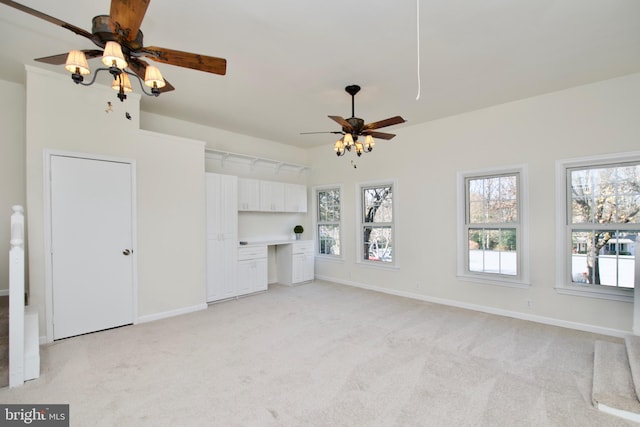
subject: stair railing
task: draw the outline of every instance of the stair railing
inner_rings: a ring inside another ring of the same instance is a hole
[[[11,220],[9,284],[9,386],[14,387],[24,384],[24,319],[25,297],[25,266],[24,243],[24,210],[22,206],[14,205]]]

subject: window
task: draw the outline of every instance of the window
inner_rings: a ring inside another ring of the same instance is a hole
[[[317,237],[318,247],[317,254],[341,257],[341,195],[340,188],[328,188],[326,189],[320,189],[316,190],[317,220]]]
[[[395,265],[394,243],[394,219],[393,198],[394,186],[391,182],[382,184],[360,185],[361,205],[360,217],[361,221],[360,231],[360,260],[379,264]]]
[[[459,214],[458,276],[477,280],[520,285],[527,284],[528,278],[527,260],[525,260],[526,246],[524,219],[526,215],[523,191],[525,176],[523,167],[496,170],[458,173]]]
[[[635,286],[635,256],[636,242],[640,234],[640,155],[616,156],[561,162],[559,173],[563,178],[562,204],[563,214],[560,223],[564,229],[558,233],[563,237],[557,248],[561,251],[563,263],[560,269],[559,289],[584,294],[596,295],[606,298],[626,300],[632,300],[632,291]]]

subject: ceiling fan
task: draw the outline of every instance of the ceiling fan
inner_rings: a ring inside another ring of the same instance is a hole
[[[144,46],[142,33],[140,27],[151,0],[111,0],[110,11],[109,15],[99,15],[94,17],[92,21],[92,31],[88,32],[83,29],[26,6],[10,0],[0,0],[1,3],[69,30],[92,41],[95,45],[104,50],[91,49],[79,51],[74,51],[84,53],[85,60],[102,56],[104,61],[103,51],[109,51],[115,41],[119,46],[124,59],[120,72],[111,67],[110,71],[116,80],[121,74],[130,74],[146,84],[152,88],[152,94],[157,96],[161,93],[176,89],[159,75],[155,81],[155,88],[146,82],[145,77],[148,68],[156,69],[140,58],[148,58],[154,61],[220,75],[226,75],[226,59],[197,54],[153,46]],[[64,65],[68,58],[68,53],[34,59],[36,61],[56,65]],[[76,83],[82,82],[82,77],[78,71],[78,81],[72,76]],[[88,68],[81,74],[89,74]],[[123,69],[128,67],[133,73]]]
[[[352,98],[352,114],[350,118],[346,119],[339,116],[327,116],[342,126],[342,131],[314,132],[306,132],[301,134],[307,134],[330,133],[343,135],[344,136],[335,143],[334,148],[338,156],[344,155],[346,151],[350,151],[353,147],[359,157],[364,152],[368,152],[372,151],[374,144],[374,137],[386,140],[392,139],[396,134],[384,133],[373,130],[406,122],[401,116],[396,116],[372,123],[366,124],[363,119],[355,117],[355,95],[360,91],[361,87],[357,85],[349,85],[344,89]],[[365,137],[365,143],[358,141],[360,135]]]

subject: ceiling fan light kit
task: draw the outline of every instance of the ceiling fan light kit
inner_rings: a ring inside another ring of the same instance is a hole
[[[336,141],[333,147],[337,156],[342,156],[348,151],[354,151],[358,157],[373,150],[375,144],[374,137],[382,139],[389,140],[396,136],[393,134],[374,131],[376,129],[406,122],[402,117],[397,116],[376,122],[365,124],[363,119],[355,117],[355,96],[362,88],[358,85],[349,85],[344,89],[352,97],[352,114],[350,118],[346,119],[339,116],[327,116],[342,126],[342,131],[316,132],[307,132],[302,134],[323,133],[331,133],[344,135]],[[359,136],[364,138],[364,143],[358,140]]]
[[[0,0],[1,3],[69,30],[90,40],[102,50],[72,50],[67,54],[55,55],[36,59],[36,61],[56,65],[64,65],[66,70],[70,72],[72,80],[77,84],[89,86],[95,82],[97,74],[101,71],[108,71],[113,77],[112,88],[118,92],[118,98],[123,102],[127,93],[132,92],[130,76],[137,79],[144,94],[157,97],[161,93],[174,90],[174,87],[165,80],[157,67],[148,64],[140,58],[145,57],[155,61],[205,72],[222,75],[226,74],[226,59],[152,46],[144,47],[142,34],[140,27],[151,0],[111,0],[110,15],[97,15],[92,21],[92,33],[73,25],[11,0]],[[89,59],[101,56],[105,68],[98,68],[89,82],[84,82],[84,76],[91,74],[87,59],[87,55]],[[151,90],[145,90],[145,86]]]

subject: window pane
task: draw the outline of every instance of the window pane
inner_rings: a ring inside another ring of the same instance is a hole
[[[634,288],[635,268],[635,251],[636,243],[640,230],[630,231],[592,230],[574,230],[571,235],[572,239],[571,268],[572,282],[580,284],[590,284],[628,288]]]
[[[468,179],[468,188],[467,201],[469,209],[469,223],[477,224],[484,223],[514,223],[518,221],[518,208],[517,203],[518,191],[517,184],[518,180],[516,175],[507,175],[503,176]]]
[[[570,170],[571,196],[571,224],[599,223],[626,224],[633,224],[640,223],[640,177],[640,165],[623,165],[598,168],[574,170]]]
[[[318,254],[335,255],[340,255],[340,229],[338,225],[318,225],[318,241],[319,247]]]
[[[363,226],[364,248],[363,252],[365,260],[385,262],[393,262],[393,253],[392,230],[391,226]]]
[[[318,191],[318,222],[338,222],[340,219],[340,193],[338,189],[334,189],[330,190]]]
[[[383,186],[379,187],[363,188],[363,223],[375,223],[377,222],[390,223],[393,221],[392,200],[392,186]]]
[[[492,273],[510,275],[517,275],[517,256],[516,229],[477,229],[469,229],[468,246],[468,264],[469,271],[473,272]]]

